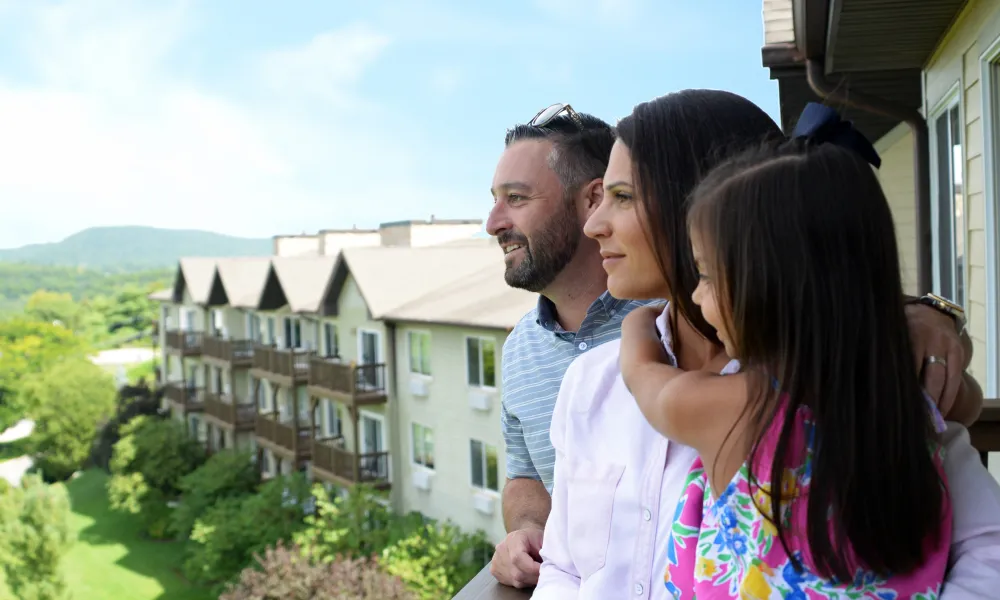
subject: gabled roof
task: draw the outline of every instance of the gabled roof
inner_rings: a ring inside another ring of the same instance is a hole
[[[216,258],[196,258],[181,258],[179,264],[173,288],[173,301],[177,303],[183,302],[185,288],[195,304],[204,305],[212,305],[224,303],[225,298],[216,276]]]
[[[367,305],[372,319],[380,319],[395,309],[433,293],[440,293],[441,289],[481,271],[492,264],[503,264],[502,251],[493,239],[483,239],[457,247],[452,245],[417,247],[364,247],[344,249],[340,255],[329,294],[328,304],[335,312],[338,299],[348,274],[354,278]]]
[[[269,277],[269,284],[276,280],[286,303],[291,311],[297,313],[314,313],[327,314],[324,304],[338,258],[331,256],[312,256],[310,257],[274,257],[270,260],[271,266]]]
[[[150,300],[156,302],[173,302],[173,288],[164,288],[151,293],[146,297]]]
[[[235,308],[256,309],[260,307],[265,285],[271,265],[271,259],[264,257],[234,258],[220,259],[217,264],[217,271],[229,305]]]
[[[385,320],[455,325],[496,329],[511,330],[526,313],[536,306],[539,295],[508,286],[504,279],[504,263],[496,259],[492,264],[472,274],[458,278],[450,283],[408,303],[387,312],[384,316]]]

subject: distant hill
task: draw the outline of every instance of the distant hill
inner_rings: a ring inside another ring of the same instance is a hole
[[[129,271],[172,267],[180,257],[195,256],[219,257],[236,256],[269,256],[273,249],[272,239],[262,238],[241,238],[200,230],[176,230],[137,226],[87,228],[56,243],[33,244],[13,249],[0,249],[0,261],[83,267],[107,271]]]

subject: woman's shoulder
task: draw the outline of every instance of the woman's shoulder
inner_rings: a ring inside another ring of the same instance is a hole
[[[612,390],[615,380],[620,377],[619,355],[621,339],[614,339],[598,346],[591,348],[574,359],[566,370],[561,386],[558,402],[565,402],[567,411],[589,410],[604,400]]]

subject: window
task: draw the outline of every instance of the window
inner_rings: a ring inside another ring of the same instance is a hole
[[[963,178],[964,155],[962,143],[962,127],[957,102],[933,119],[935,171],[936,175],[934,216],[936,223],[934,230],[934,248],[937,270],[935,283],[938,293],[953,300],[957,304],[966,306],[965,274],[966,252],[965,243],[966,229]]]
[[[410,362],[410,372],[416,374],[431,376],[430,357],[430,345],[431,341],[429,332],[424,332],[410,331],[408,334]]]
[[[219,337],[225,337],[226,330],[224,314],[222,309],[212,309],[212,335]]]
[[[257,343],[261,342],[261,321],[259,315],[251,312],[248,312],[246,316],[246,323],[247,335],[250,340]]]
[[[495,343],[493,339],[469,337],[467,341],[467,356],[468,382],[470,386],[485,387],[495,387]]]
[[[323,323],[323,346],[324,356],[328,358],[337,357],[339,358],[339,344],[337,327],[334,323]]]
[[[287,316],[284,320],[284,339],[283,341],[285,349],[297,349],[302,347],[301,330],[301,321],[297,318]]]
[[[413,422],[412,427],[413,459],[414,463],[425,467],[429,469],[434,469],[434,450],[433,429]]]
[[[474,487],[499,492],[498,459],[497,447],[477,440],[470,440],[471,475],[472,484]]]
[[[326,408],[326,417],[325,421],[326,427],[326,436],[331,438],[340,437],[342,434],[342,422],[339,407],[336,403],[327,399],[328,400],[324,400]]]

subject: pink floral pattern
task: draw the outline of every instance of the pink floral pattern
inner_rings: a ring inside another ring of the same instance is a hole
[[[843,584],[820,578],[806,569],[797,571],[778,538],[773,523],[764,516],[772,513],[768,492],[774,482],[763,481],[751,488],[748,478],[748,465],[744,465],[717,500],[713,500],[703,464],[698,458],[692,467],[676,509],[668,553],[665,586],[675,600],[715,600],[720,598],[808,600],[863,599],[891,600],[906,598],[929,600],[938,598],[947,565],[951,527],[951,510],[946,504],[940,544],[929,548],[928,559],[922,568],[907,575],[882,578],[859,569],[853,581]],[[805,449],[800,458],[790,462],[797,467],[787,469],[780,482],[782,497],[792,499],[783,503],[782,522],[796,531],[805,531],[806,502],[811,475],[811,452],[814,430],[807,410],[802,408],[796,423],[795,446]],[[757,452],[754,476],[759,480],[768,472],[782,419],[780,414]],[[809,564],[808,545],[804,536],[787,535],[792,555]],[[936,444],[932,449],[943,481],[942,450]]]

